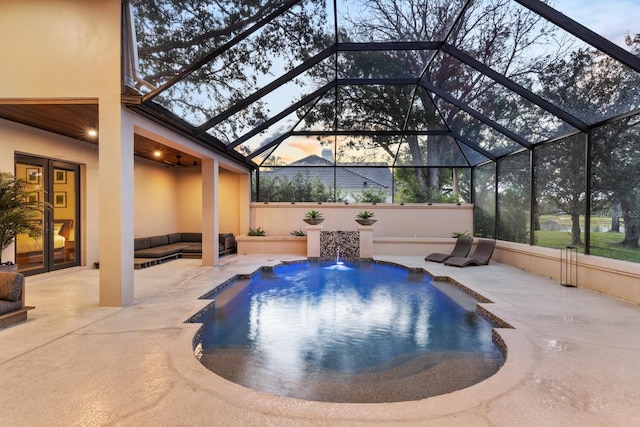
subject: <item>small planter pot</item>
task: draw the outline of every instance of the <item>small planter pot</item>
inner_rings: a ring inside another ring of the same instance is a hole
[[[312,225],[316,225],[322,223],[324,220],[324,218],[304,218],[303,221],[308,224]]]
[[[357,220],[355,221],[361,225],[371,225],[373,224],[378,220],[374,219],[356,219]]]

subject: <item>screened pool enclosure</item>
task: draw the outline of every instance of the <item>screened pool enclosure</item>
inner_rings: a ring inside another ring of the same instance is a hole
[[[173,128],[197,142],[247,165],[253,171],[254,201],[311,201],[401,203],[475,203],[475,235],[551,247],[578,246],[586,253],[640,262],[640,6],[627,0],[598,1],[476,0],[328,0],[211,2],[194,0],[131,1],[123,14],[124,92],[129,108]]]

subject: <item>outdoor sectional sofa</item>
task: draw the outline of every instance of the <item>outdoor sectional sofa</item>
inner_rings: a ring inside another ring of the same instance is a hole
[[[186,232],[188,233],[173,233],[166,235],[162,235],[138,238],[134,239],[134,264],[135,268],[143,268],[163,262],[167,260],[182,258],[202,258],[202,233]],[[236,242],[233,233],[219,234],[219,255],[223,255],[235,252],[236,248]]]
[[[0,329],[14,323],[26,320],[27,316],[27,311],[34,307],[25,307],[24,275],[20,273],[0,271]]]

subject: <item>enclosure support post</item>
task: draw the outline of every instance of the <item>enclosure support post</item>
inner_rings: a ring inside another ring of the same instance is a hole
[[[592,133],[590,129],[586,134],[585,143],[585,210],[584,251],[586,255],[590,254],[590,238],[591,194],[591,185],[592,163],[591,159],[592,151]]]

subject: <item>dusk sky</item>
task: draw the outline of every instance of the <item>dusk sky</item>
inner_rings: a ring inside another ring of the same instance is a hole
[[[592,30],[604,36],[610,40],[624,47],[624,39],[625,35],[630,34],[640,33],[640,0],[558,0],[555,3],[555,8],[566,15]]]

